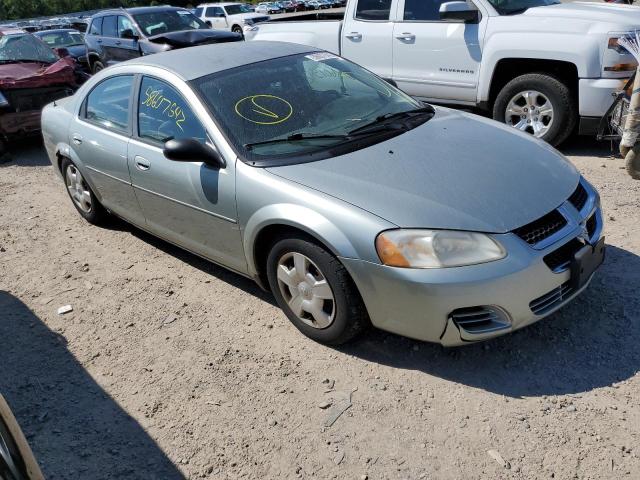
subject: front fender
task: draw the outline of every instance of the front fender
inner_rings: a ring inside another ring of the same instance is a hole
[[[265,228],[275,225],[289,226],[303,231],[323,243],[334,255],[349,258],[359,258],[357,250],[344,233],[333,223],[329,219],[317,212],[307,207],[289,203],[279,203],[265,206],[256,211],[248,220],[244,229],[243,246],[246,254],[248,267],[250,275],[255,276],[258,270],[255,257],[255,243],[259,235]]]

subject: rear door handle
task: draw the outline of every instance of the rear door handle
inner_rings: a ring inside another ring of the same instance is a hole
[[[114,43],[117,45],[121,45],[121,41],[118,40]]]
[[[135,160],[134,158],[135,164],[137,169],[141,171],[146,171],[150,169],[150,162],[146,159],[140,156],[135,156]]]
[[[79,134],[73,134],[72,136],[72,140],[74,144],[78,145],[82,144],[83,139],[82,138]]]
[[[345,34],[345,37],[354,40],[359,40],[362,38],[362,34],[361,34],[358,32],[351,32],[347,34]]]
[[[409,32],[404,32],[404,33],[396,35],[396,38],[400,40],[408,41],[412,41],[415,40],[416,36],[413,34]]]

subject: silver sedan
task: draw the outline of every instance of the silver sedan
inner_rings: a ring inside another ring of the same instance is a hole
[[[330,345],[346,342],[369,325],[417,339],[454,346],[490,338],[524,327],[557,310],[585,289],[604,257],[603,225],[598,193],[559,152],[533,138],[477,116],[419,103],[371,73],[340,57],[305,46],[280,43],[254,42],[199,47],[163,53],[126,62],[100,72],[70,97],[47,106],[43,111],[42,128],[47,152],[79,213],[89,222],[99,224],[109,212],[163,239],[254,280],[271,291],[290,321],[307,336]]]

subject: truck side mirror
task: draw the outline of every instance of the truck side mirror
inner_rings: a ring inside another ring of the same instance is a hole
[[[121,32],[120,37],[124,39],[133,40],[138,40],[138,35],[131,29],[126,29]]]
[[[480,12],[473,6],[464,1],[459,1],[459,0],[442,3],[439,10],[440,18],[442,20],[449,20],[462,21],[472,23],[478,22],[480,19]]]
[[[43,475],[27,442],[25,437],[8,405],[0,394],[0,478],[5,478],[4,475],[7,474],[7,478],[21,480],[44,480]]]

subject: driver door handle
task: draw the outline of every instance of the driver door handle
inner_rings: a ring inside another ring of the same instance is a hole
[[[400,40],[411,41],[415,40],[416,37],[415,34],[413,34],[409,32],[404,32],[404,33],[396,35],[395,38]]]
[[[134,160],[136,168],[141,171],[148,171],[150,168],[150,162],[146,159],[140,156],[135,156]]]
[[[73,134],[72,136],[72,140],[74,144],[78,145],[82,144],[82,142],[83,140],[81,135],[77,134]]]
[[[344,37],[354,40],[359,40],[362,38],[362,34],[361,34],[358,32],[352,32],[344,35],[346,36]]]

